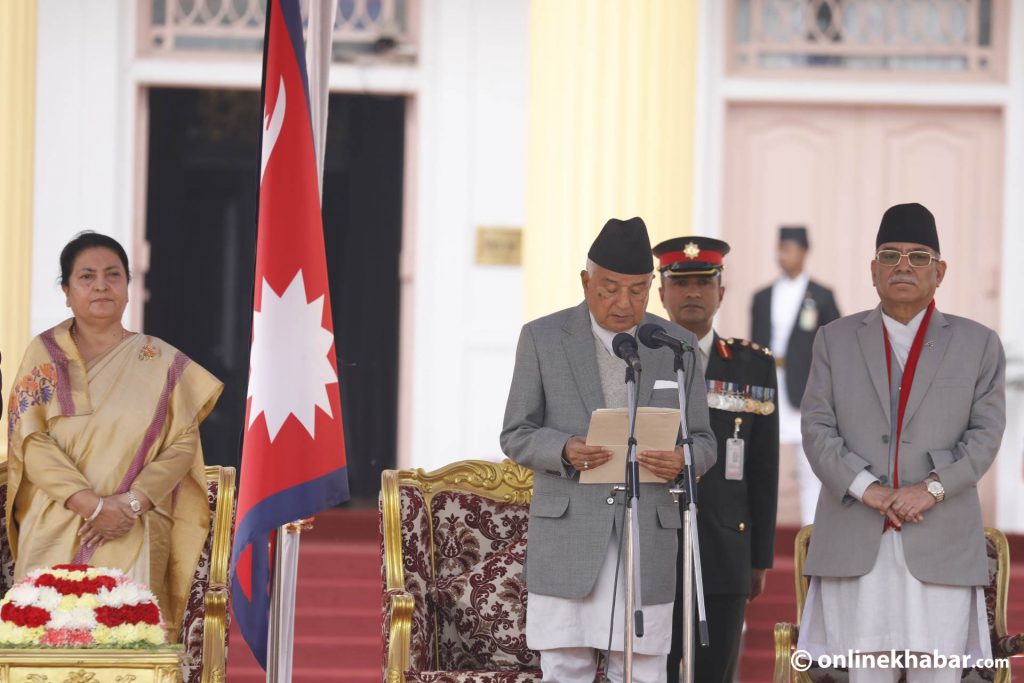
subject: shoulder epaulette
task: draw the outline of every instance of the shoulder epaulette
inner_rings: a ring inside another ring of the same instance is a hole
[[[754,356],[763,357],[768,359],[772,358],[772,354],[769,349],[749,340],[732,338],[723,339],[719,339],[719,354],[726,359],[731,359],[733,354],[731,347],[738,347],[752,351]]]

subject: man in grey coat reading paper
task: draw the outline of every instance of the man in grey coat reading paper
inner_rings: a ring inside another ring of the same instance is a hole
[[[626,407],[625,363],[613,354],[611,340],[620,332],[634,333],[640,323],[653,322],[696,347],[694,335],[679,326],[645,312],[654,272],[647,228],[639,217],[625,221],[610,219],[589,249],[587,269],[581,275],[585,302],[526,324],[521,333],[501,437],[502,449],[508,456],[535,473],[525,576],[529,595],[526,624],[528,646],[541,651],[542,680],[563,683],[593,683],[596,669],[596,651],[607,647],[624,497],[607,484],[579,484],[579,472],[607,464],[612,453],[601,446],[587,446],[584,439],[594,409]],[[676,533],[681,524],[679,508],[668,489],[683,469],[683,448],[638,453],[638,462],[666,482],[640,485],[640,559],[645,635],[634,642],[633,680],[642,683],[665,681],[676,576]],[[716,459],[716,441],[709,424],[705,385],[699,357],[687,355],[687,417],[697,475],[709,469]],[[638,406],[679,407],[672,353],[666,349],[652,350],[640,345],[641,371],[638,384]],[[624,570],[620,566],[609,679],[622,681]]]

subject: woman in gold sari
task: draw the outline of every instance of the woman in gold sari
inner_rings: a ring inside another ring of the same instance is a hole
[[[157,597],[172,641],[176,638],[193,573],[210,525],[203,461],[198,426],[211,411],[223,387],[219,381],[178,350],[158,338],[126,330],[122,325],[130,276],[127,255],[116,239],[86,231],[71,241],[61,253],[61,283],[74,317],[35,337],[25,353],[9,399],[9,469],[6,523],[15,559],[15,580],[35,569],[73,562],[120,569],[148,585]]]

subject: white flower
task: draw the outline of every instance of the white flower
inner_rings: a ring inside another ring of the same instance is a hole
[[[69,625],[73,629],[83,629],[91,631],[96,628],[98,622],[95,617],[95,613],[92,608],[84,607],[76,607],[69,613],[70,619]]]
[[[10,601],[19,606],[28,606],[34,604],[39,597],[40,589],[30,584],[20,583],[12,588],[8,593],[8,597]]]
[[[142,592],[138,586],[131,583],[116,585],[113,589],[102,589],[98,592],[97,597],[102,605],[114,607],[121,607],[125,605],[137,605],[143,598]]]
[[[39,592],[35,602],[36,606],[44,608],[51,612],[57,610],[63,597],[54,587],[38,587]]]
[[[70,612],[63,611],[51,612],[51,617],[45,626],[49,629],[54,630],[64,629],[69,627],[72,620],[72,616]]]

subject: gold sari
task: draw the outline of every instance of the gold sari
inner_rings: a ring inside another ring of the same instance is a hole
[[[158,599],[172,642],[176,639],[197,561],[208,533],[210,518],[198,425],[210,413],[223,388],[222,383],[182,353],[156,337],[134,334],[86,366],[69,334],[70,319],[36,337],[27,349],[9,400],[9,442],[7,528],[15,560],[15,580],[38,568],[75,561],[119,569],[148,584]],[[131,489],[144,493],[156,505],[123,536],[93,549],[80,547],[78,534],[84,520],[64,506],[68,498],[84,488],[106,497]]]

